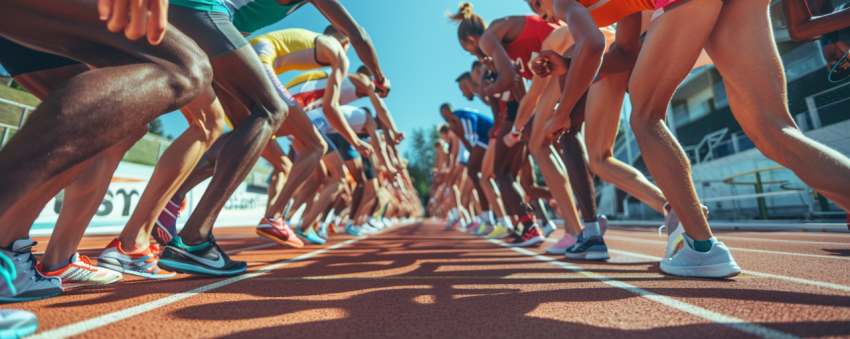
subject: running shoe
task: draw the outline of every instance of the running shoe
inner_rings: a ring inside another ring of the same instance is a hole
[[[472,223],[467,226],[466,231],[467,233],[472,234],[477,234],[478,230],[482,225],[482,224],[476,221],[473,221]]]
[[[166,246],[177,233],[176,226],[178,216],[179,218],[180,203],[176,203],[170,199],[155,222],[156,228],[152,233],[152,235],[157,242],[163,246]]]
[[[577,242],[577,237],[574,236],[566,232],[563,237],[560,239],[553,245],[546,249],[546,254],[557,254],[561,255],[565,254],[566,250]]]
[[[395,224],[391,219],[387,218],[384,218],[380,221],[387,227],[391,227],[395,226]]]
[[[42,270],[42,265],[39,263],[36,268],[44,275],[48,277],[56,277],[61,279],[62,290],[86,286],[94,286],[111,284],[120,281],[124,276],[120,273],[106,268],[93,266],[88,256],[75,253],[70,263],[61,269],[47,272]]]
[[[543,236],[537,223],[530,226],[523,227],[523,232],[520,234],[513,233],[514,236],[512,241],[505,246],[509,247],[528,247],[538,245],[546,240]]]
[[[476,233],[477,236],[484,236],[489,234],[494,230],[493,226],[486,222],[482,222],[481,225]]]
[[[32,313],[27,311],[14,309],[4,309],[0,311],[0,338],[5,339],[15,339],[25,337],[35,332],[38,328],[39,322],[36,316]]]
[[[549,235],[556,230],[556,226],[554,222],[550,220],[541,230],[545,238],[548,238]]]
[[[372,227],[378,230],[381,230],[387,227],[383,222],[378,219],[373,218],[369,218],[367,221]]]
[[[162,267],[179,273],[198,274],[218,276],[231,276],[241,274],[247,270],[247,262],[231,260],[226,254],[217,244],[212,234],[211,234],[208,242],[195,246],[190,246],[183,244],[181,236],[175,236],[171,243],[164,249],[160,264]]]
[[[512,230],[504,227],[499,223],[497,223],[492,231],[485,236],[485,239],[499,239],[504,238],[512,234]]]
[[[684,247],[684,242],[683,238],[684,230],[678,217],[669,203],[665,203],[664,208],[667,213],[665,217],[664,224],[659,229],[659,235],[662,236],[661,232],[666,229],[667,235],[667,242],[665,258],[671,258],[680,250]],[[706,206],[702,206],[706,219],[708,215],[708,209]]]
[[[602,237],[598,236],[586,237],[584,230],[577,236],[576,243],[566,249],[565,254],[565,258],[570,259],[599,260],[605,260],[610,258],[607,248]]]
[[[317,233],[313,227],[309,227],[305,230],[296,230],[295,232],[296,236],[300,239],[305,243],[310,243],[320,245],[326,244],[326,240],[320,237]]]
[[[328,238],[328,234],[327,227],[329,225],[323,225],[325,226],[320,226],[317,232],[317,235],[321,238],[325,240],[329,239]]]
[[[128,253],[122,250],[120,241],[116,237],[105,249],[98,258],[97,266],[113,270],[121,273],[134,275],[150,279],[167,279],[175,276],[175,273],[162,270],[158,265],[158,259],[153,246],[147,247],[142,251],[134,253]]]
[[[700,252],[693,249],[693,239],[683,233],[684,245],[672,258],[664,258],[660,263],[660,267],[663,272],[673,275],[691,277],[716,278],[726,278],[735,276],[741,273],[741,269],[732,257],[728,247],[723,243],[718,241],[714,243],[708,252]]]
[[[295,236],[295,234],[284,222],[282,218],[272,220],[272,218],[267,217],[262,219],[256,229],[256,233],[262,237],[272,240],[285,247],[300,248],[304,246],[303,242],[299,238]]]
[[[354,226],[353,224],[347,224],[345,228],[345,233],[355,236],[362,236],[363,234],[358,226]]]
[[[29,238],[16,240],[8,248],[0,248],[0,262],[2,266],[0,273],[6,283],[0,285],[0,302],[20,302],[46,298],[58,295],[62,292],[61,279],[53,277],[45,277],[36,268],[37,262],[30,249],[38,243]]]

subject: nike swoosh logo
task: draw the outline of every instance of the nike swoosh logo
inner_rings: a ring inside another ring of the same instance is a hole
[[[225,261],[222,256],[220,254],[218,260],[214,261],[207,259],[202,257],[196,256],[181,249],[177,248],[171,248],[174,250],[192,259],[214,268],[223,268],[225,264]]]

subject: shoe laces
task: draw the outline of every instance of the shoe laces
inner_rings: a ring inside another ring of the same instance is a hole
[[[38,282],[49,279],[40,274],[37,270],[37,262],[35,258],[31,253],[32,246],[37,246],[38,242],[34,241],[29,245],[21,248],[17,250],[13,257],[18,257],[22,255],[28,255],[27,262],[19,266],[24,268],[27,263],[29,264],[29,268],[23,272],[28,273],[31,271],[35,271],[34,276],[30,278]],[[14,272],[14,263],[12,266]],[[13,272],[13,276],[17,275]]]
[[[664,237],[663,233],[662,232],[668,227],[665,225],[661,225],[658,229],[658,233],[660,237]]]
[[[17,272],[14,268],[14,264],[12,260],[4,253],[0,252],[0,261],[2,261],[2,265],[0,265],[0,274],[3,278],[7,285],[13,295],[18,294],[14,286],[13,281],[17,276]]]

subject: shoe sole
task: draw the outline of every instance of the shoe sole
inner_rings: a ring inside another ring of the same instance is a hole
[[[174,272],[186,274],[195,274],[215,276],[223,276],[225,277],[238,275],[244,273],[247,269],[247,267],[243,269],[228,271],[220,271],[207,269],[199,266],[178,262],[160,259],[159,264],[160,267]]]
[[[137,271],[126,270],[121,266],[116,265],[103,262],[99,260],[96,266],[102,267],[116,271],[123,274],[128,274],[154,280],[167,279],[176,276],[176,274],[164,275],[152,274],[136,272]]]
[[[285,247],[292,248],[302,248],[304,244],[291,243],[278,238],[266,233],[261,231],[262,230],[257,229],[255,233],[262,237],[268,239],[277,243]]]
[[[0,297],[0,302],[7,303],[12,303],[30,301],[43,299],[57,296],[62,293],[60,292],[57,293],[43,296],[33,297],[21,298],[17,298],[11,297],[13,298],[5,297]]]
[[[505,245],[508,247],[529,247],[541,244],[545,241],[545,238],[541,236],[537,236],[537,237],[532,238],[523,242],[515,244],[513,243]]]
[[[546,250],[547,255],[548,254],[557,255],[563,255],[566,253],[566,249],[568,248],[564,247],[566,248],[558,249],[553,251],[549,249]]]
[[[565,251],[564,255],[568,259],[572,259],[595,260],[604,260],[611,259],[607,251],[603,252],[599,251],[588,252],[578,253],[570,253]]]
[[[736,276],[741,273],[740,267],[735,263],[730,263],[713,265],[699,266],[678,266],[668,265],[661,261],[660,266],[661,270],[666,273],[671,275],[689,277],[710,278],[717,279],[728,278]]]
[[[68,286],[64,286],[60,287],[64,290],[79,288],[90,287],[95,287],[107,285],[115,283],[122,280],[123,277],[117,277],[116,279],[103,283],[88,282],[86,283],[68,284]]]

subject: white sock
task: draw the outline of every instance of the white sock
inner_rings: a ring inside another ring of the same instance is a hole
[[[596,222],[583,222],[584,228],[583,232],[586,237],[591,237],[593,236],[600,237],[602,236],[598,221]]]
[[[514,227],[509,216],[505,216],[503,218],[502,216],[502,221],[503,227],[510,229],[514,229]]]

